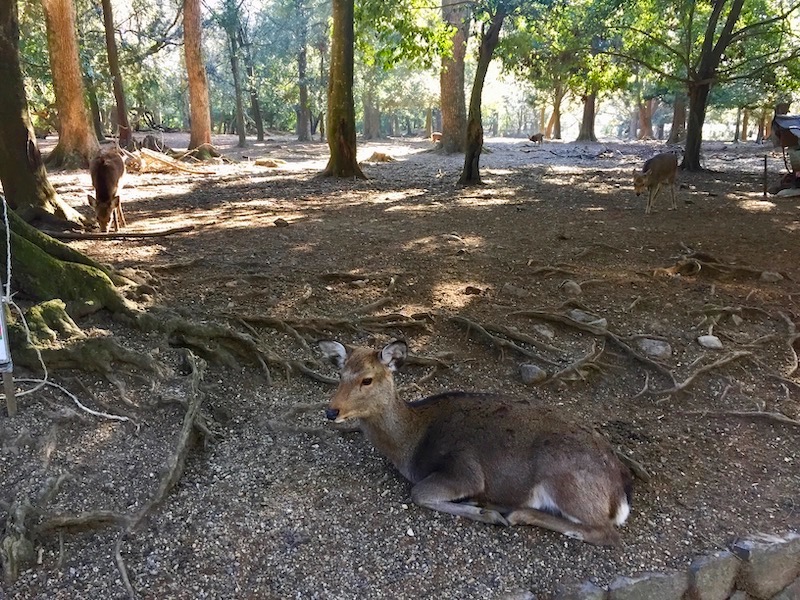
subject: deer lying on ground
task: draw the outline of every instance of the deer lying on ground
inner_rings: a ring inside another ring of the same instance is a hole
[[[118,231],[121,226],[126,226],[119,195],[121,188],[121,180],[125,173],[125,163],[119,153],[114,151],[96,155],[90,163],[90,173],[96,196],[88,195],[89,204],[94,209],[97,221],[101,232],[107,232],[109,223],[113,221],[114,231]]]
[[[529,138],[529,141],[531,141],[535,143],[540,145],[543,143],[544,135],[543,133],[534,133],[536,134],[532,134]]]
[[[349,351],[338,341],[321,341],[318,346],[341,372],[340,383],[326,411],[326,418],[339,423],[356,418],[369,439],[413,485],[411,495],[416,505],[490,524],[512,525],[521,524],[535,525],[593,544],[614,545],[620,542],[615,526],[622,525],[629,515],[632,478],[629,469],[620,462],[609,443],[602,436],[588,428],[562,420],[551,411],[493,394],[451,391],[408,403],[397,397],[393,374],[407,357],[407,345],[397,340],[377,351],[360,346]]]
[[[634,189],[637,197],[647,188],[649,192],[646,208],[646,215],[651,212],[652,205],[660,190],[662,184],[668,183],[670,187],[672,204],[672,210],[676,210],[675,187],[675,180],[678,164],[678,157],[671,153],[661,153],[646,161],[641,171],[634,170]]]

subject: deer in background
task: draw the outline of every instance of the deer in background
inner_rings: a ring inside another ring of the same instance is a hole
[[[672,204],[672,210],[676,210],[675,181],[678,165],[678,157],[671,153],[661,153],[646,161],[641,171],[634,169],[634,188],[637,198],[645,189],[649,190],[645,214],[650,214],[653,203],[660,190],[662,184],[668,183],[670,187]]]
[[[543,142],[544,138],[544,134],[542,133],[536,133],[534,134],[533,134],[529,137],[529,141],[533,142],[535,144],[539,144],[540,146]]]
[[[340,383],[326,410],[326,418],[339,423],[355,418],[374,446],[412,483],[412,501],[420,506],[490,524],[510,525],[523,524],[539,526],[592,544],[614,545],[620,542],[616,526],[622,525],[629,515],[632,479],[629,469],[620,462],[610,444],[602,436],[587,427],[562,420],[551,411],[496,394],[449,391],[409,403],[397,398],[393,374],[407,357],[407,345],[396,340],[378,351],[360,346],[348,351],[339,341],[323,341],[318,344],[324,355],[341,371]]]
[[[96,197],[88,194],[89,205],[94,209],[96,218],[101,232],[107,232],[109,223],[113,221],[114,231],[118,231],[121,226],[126,226],[119,194],[121,187],[121,180],[125,173],[125,165],[122,156],[116,151],[99,154],[92,159],[89,169]]]

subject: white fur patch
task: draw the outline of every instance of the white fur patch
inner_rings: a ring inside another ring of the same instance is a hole
[[[534,487],[528,502],[528,507],[547,512],[556,512],[561,514],[566,519],[580,525],[581,521],[564,512],[557,504],[544,486],[540,484]]]
[[[614,521],[615,525],[620,526],[625,523],[630,513],[630,507],[626,499],[623,498],[619,505]]]

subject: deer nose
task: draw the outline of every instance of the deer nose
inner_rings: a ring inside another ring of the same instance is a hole
[[[328,420],[336,420],[336,419],[339,415],[339,410],[337,409],[331,408],[327,408],[325,412],[325,415]]]

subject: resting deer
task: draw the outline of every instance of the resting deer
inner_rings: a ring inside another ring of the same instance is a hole
[[[486,523],[506,525],[526,524],[540,526],[593,544],[612,545],[620,541],[615,526],[622,525],[629,515],[632,478],[629,469],[620,462],[609,443],[599,434],[583,426],[564,421],[549,411],[499,395],[451,391],[408,403],[397,397],[393,374],[407,357],[407,345],[397,340],[377,351],[359,346],[348,351],[340,342],[322,341],[319,347],[341,372],[340,383],[326,411],[326,417],[338,423],[356,418],[371,441],[412,484],[412,499],[417,505]]]
[[[678,164],[678,157],[671,153],[661,153],[646,161],[641,172],[634,169],[634,189],[637,197],[647,188],[649,192],[646,208],[646,215],[651,212],[652,205],[660,190],[662,184],[666,183],[670,185],[672,205],[672,210],[676,210],[675,181]]]
[[[109,223],[113,221],[114,231],[118,231],[121,226],[126,226],[119,194],[121,187],[121,180],[125,172],[125,165],[122,157],[116,152],[95,155],[90,164],[90,173],[96,196],[88,195],[89,204],[94,209],[97,221],[101,232],[107,232]]]

